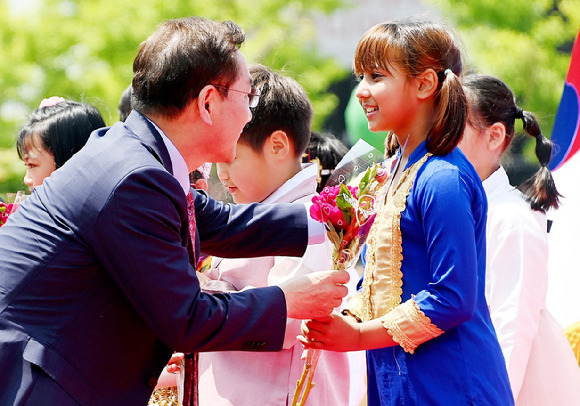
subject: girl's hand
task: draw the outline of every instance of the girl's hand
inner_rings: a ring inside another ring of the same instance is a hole
[[[334,311],[330,316],[319,320],[311,320],[303,321],[301,326],[302,334],[296,338],[307,348],[320,349],[343,352],[346,351],[353,351],[362,349],[360,343],[360,324],[353,318],[348,316],[344,316]]]
[[[180,369],[179,365],[181,360],[185,357],[183,353],[174,353],[170,359],[167,365],[160,375],[157,383],[155,389],[157,389],[176,386],[178,383],[178,379],[176,374]]]
[[[176,373],[178,372],[180,368],[179,367],[180,361],[184,359],[184,354],[182,353],[174,353],[171,357],[166,367],[167,372],[172,373]]]

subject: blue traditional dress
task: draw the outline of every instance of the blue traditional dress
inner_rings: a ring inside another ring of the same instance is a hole
[[[399,346],[367,351],[368,387],[368,405],[514,405],[503,356],[493,328],[484,294],[485,272],[485,231],[487,204],[479,176],[458,148],[444,156],[431,156],[423,142],[411,155],[398,183],[391,186],[386,199],[384,195],[368,239],[365,273],[362,290],[349,302],[348,311],[362,321],[379,318]]]

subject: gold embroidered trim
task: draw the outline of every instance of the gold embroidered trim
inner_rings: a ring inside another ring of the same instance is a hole
[[[577,322],[568,326],[564,329],[564,333],[570,344],[572,348],[573,352],[578,364],[580,365],[580,322]]]
[[[387,191],[383,190],[378,200],[380,205],[377,209],[377,214],[367,240],[368,248],[366,258],[366,265],[362,291],[348,302],[346,308],[354,315],[365,321],[381,317],[401,303],[402,287],[402,277],[401,266],[403,257],[402,248],[402,236],[400,226],[401,213],[406,209],[406,201],[412,187],[418,171],[421,167],[432,154],[427,153],[403,172],[399,181],[394,187],[392,195],[388,199],[384,199]]]
[[[178,406],[178,396],[177,385],[172,387],[168,387],[156,389],[151,396],[147,406]]]
[[[382,325],[399,345],[408,353],[413,354],[415,349],[421,344],[438,336],[444,332],[433,324],[430,320],[419,307],[413,298],[395,308],[386,315],[381,318]]]

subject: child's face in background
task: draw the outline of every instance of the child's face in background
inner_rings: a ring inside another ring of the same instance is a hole
[[[475,128],[468,122],[465,127],[464,133],[458,145],[458,146],[467,158],[478,171],[479,172],[478,168],[485,162],[484,155],[486,153],[487,149],[485,145],[486,136],[481,132],[485,132]]]
[[[23,159],[27,168],[24,178],[24,183],[29,187],[30,193],[37,186],[41,185],[43,182],[56,168],[55,160],[53,154],[46,149],[40,137],[36,135],[31,135],[25,141],[25,152],[23,155]]]
[[[271,194],[274,190],[268,181],[271,176],[269,167],[263,153],[259,153],[255,151],[249,146],[242,143],[238,142],[236,149],[236,155],[234,160],[229,163],[217,163],[217,173],[220,180],[228,190],[236,203],[244,203],[261,202]]]
[[[458,145],[459,148],[474,167],[482,180],[487,179],[500,165],[502,153],[504,152],[506,143],[505,126],[501,123],[495,123],[489,126],[482,126],[478,124],[471,124],[474,120],[468,119],[465,128],[463,135]]]

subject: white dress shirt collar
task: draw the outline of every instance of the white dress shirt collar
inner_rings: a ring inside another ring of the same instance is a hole
[[[318,165],[309,163],[302,166],[302,170],[289,179],[270,195],[261,202],[263,203],[292,202],[299,200],[316,193],[318,170]],[[309,198],[307,202],[311,202]]]
[[[153,121],[146,117],[152,124],[157,130],[160,134],[165,145],[167,149],[171,160],[173,171],[173,175],[178,181],[183,189],[185,194],[187,195],[191,189],[191,185],[189,179],[189,172],[185,161],[180,153],[173,143]]]

